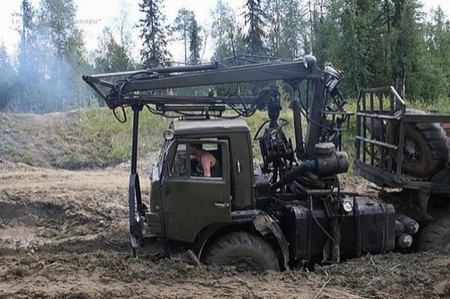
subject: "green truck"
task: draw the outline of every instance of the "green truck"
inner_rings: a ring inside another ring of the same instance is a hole
[[[131,243],[134,251],[147,242],[160,242],[167,256],[196,263],[231,265],[250,271],[282,270],[329,262],[334,262],[368,253],[381,253],[396,250],[404,251],[411,250],[421,230],[419,223],[396,208],[391,202],[345,190],[341,187],[338,175],[347,171],[350,163],[346,154],[340,150],[343,133],[347,128],[351,114],[343,109],[346,100],[337,87],[343,73],[329,63],[320,71],[312,55],[293,61],[269,61],[228,66],[217,63],[210,65],[158,68],[132,72],[83,76],[84,80],[95,90],[115,113],[130,106],[133,112],[133,140],[131,150],[131,169],[128,200]],[[139,131],[139,115],[144,108],[160,116],[176,116],[164,134],[164,143],[151,175],[151,191],[149,200],[142,200],[139,176],[137,172],[137,151]],[[197,147],[221,168],[212,176],[204,176],[198,163],[205,165],[201,158],[192,154],[192,147]],[[258,109],[267,111],[268,118],[252,136],[244,118],[252,116]],[[289,97],[289,108],[293,115],[293,125],[278,116],[284,105],[281,100],[281,88]],[[288,138],[284,132],[288,125],[293,127],[293,138]],[[192,95],[186,95],[186,88],[201,87]],[[255,141],[259,146],[259,153],[255,159],[253,145]],[[448,239],[448,230],[441,236]]]

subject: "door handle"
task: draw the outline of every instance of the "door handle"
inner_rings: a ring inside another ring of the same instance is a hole
[[[220,202],[216,202],[215,205],[217,208],[227,208],[231,205],[228,203]]]

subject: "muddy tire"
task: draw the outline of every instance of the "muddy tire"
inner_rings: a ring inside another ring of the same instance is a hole
[[[402,169],[404,173],[413,176],[428,179],[445,167],[449,157],[449,151],[448,142],[445,131],[436,123],[405,123],[405,142],[403,150],[403,160]],[[393,128],[394,139],[398,145],[400,126],[399,124],[395,124]],[[408,109],[407,114],[425,114],[422,110]]]
[[[215,264],[221,266],[235,266],[238,270],[243,271],[262,272],[266,270],[280,270],[279,262],[274,250],[268,243],[261,238],[245,232],[234,232],[220,238],[210,247],[205,256],[204,261],[205,264]]]
[[[446,217],[432,222],[426,227],[422,230],[417,241],[417,249],[420,251],[433,251],[444,252],[450,254],[450,217]]]

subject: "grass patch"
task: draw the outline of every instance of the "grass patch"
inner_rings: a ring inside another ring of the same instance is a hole
[[[29,114],[8,114],[0,113],[0,159],[16,162],[21,162],[34,166],[74,169],[103,167],[128,161],[131,157],[133,110],[126,109],[127,122],[122,123],[117,120],[109,108],[100,107],[75,110],[64,113],[53,113],[41,115]],[[170,119],[155,115],[144,109],[140,114],[139,139],[138,148],[139,156],[143,156],[151,152],[159,151],[163,141],[162,133],[168,126]],[[431,104],[424,102],[407,103],[407,107],[424,110],[430,113],[450,113],[450,107],[447,99],[441,99]],[[350,164],[355,157],[355,116],[351,117],[349,130],[343,134],[342,143],[342,150],[348,153]],[[252,138],[262,123],[269,119],[266,111],[257,111],[255,115],[246,119],[251,131]],[[283,128],[286,135],[294,143],[293,119],[292,110],[288,108],[286,102],[279,117],[286,120],[290,123]],[[255,159],[261,159],[258,141],[252,143]],[[352,100],[344,107],[351,112],[356,112],[356,100]],[[303,117],[303,136],[306,137],[307,123]],[[265,132],[261,129],[260,136]]]
[[[115,119],[111,110],[107,108],[88,108],[62,113],[53,113],[41,115],[23,114],[0,114],[0,158],[14,162],[22,162],[34,166],[74,169],[100,167],[117,164],[129,160],[131,156],[132,118],[132,110],[127,111],[128,122],[121,123]],[[169,120],[145,111],[141,113],[139,143],[139,154],[143,155],[159,149],[162,142],[161,132],[167,127]]]
[[[432,114],[450,114],[450,110],[449,99],[447,98],[440,98],[433,101],[434,102],[420,100],[416,100],[412,101],[406,100],[406,107],[409,108],[413,108],[425,111],[426,112]]]

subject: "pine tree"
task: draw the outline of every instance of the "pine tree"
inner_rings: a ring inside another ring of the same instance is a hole
[[[321,63],[324,57],[326,57],[327,48],[330,44],[327,39],[326,35],[327,26],[325,25],[325,21],[327,18],[327,7],[328,1],[320,0],[309,0],[307,3],[307,14],[309,21],[309,25],[304,27],[309,29],[308,35],[308,42],[305,48],[305,52],[313,53],[318,58]]]
[[[290,59],[295,59],[306,54],[310,54],[310,51],[303,51],[304,47],[306,43],[304,36],[303,30],[306,26],[306,22],[302,13],[301,4],[303,0],[285,0],[282,8],[284,17],[281,19],[283,40],[281,44],[281,48],[280,52],[282,57]]]
[[[16,83],[16,89],[14,95],[9,102],[9,109],[14,112],[27,110],[32,104],[31,94],[37,94],[34,92],[35,86],[32,85],[38,85],[42,78],[39,76],[36,52],[36,40],[34,35],[35,29],[35,18],[36,12],[31,3],[27,0],[23,0],[21,4],[21,10],[22,14],[21,27],[18,29],[20,38],[18,53],[18,71]]]
[[[261,5],[261,0],[247,0],[246,6],[247,12],[244,14],[245,24],[249,28],[244,40],[247,48],[247,55],[267,55],[263,40],[267,36],[263,29],[264,25],[264,21],[266,17]]]
[[[129,23],[127,12],[122,11],[120,19],[116,18],[113,27],[105,27],[102,34],[99,38],[99,46],[95,53],[95,66],[96,72],[100,73],[119,72],[119,71],[132,70],[136,68],[134,61],[131,54],[131,49],[132,43],[130,30],[127,26]]]
[[[142,29],[139,36],[143,41],[142,48],[140,52],[141,56],[141,61],[144,67],[154,67],[170,65],[170,59],[171,55],[167,49],[167,40],[168,28],[163,25],[165,17],[160,10],[160,6],[163,0],[144,0],[139,4],[140,12],[145,14],[144,18],[140,19],[137,27]]]
[[[134,67],[134,63],[127,52],[126,48],[121,41],[117,41],[114,36],[111,28],[107,27],[103,31],[101,38],[99,38],[99,47],[96,51],[95,64],[96,72],[100,73],[104,73],[117,72],[127,70],[132,70]]]
[[[0,69],[2,70],[0,73],[0,111],[5,110],[7,106],[11,100],[14,92],[13,88],[14,72],[10,59],[6,51],[4,44],[2,43],[0,46]]]
[[[198,24],[195,18],[195,15],[193,15],[189,29],[189,34],[190,44],[189,51],[190,49],[189,63],[193,65],[198,64],[201,62],[200,52],[201,50],[202,39],[200,35],[200,32],[201,28]]]
[[[212,61],[221,61],[227,58],[241,54],[245,54],[244,45],[244,40],[242,32],[242,28],[239,27],[235,16],[235,11],[227,4],[220,0],[218,0],[215,8],[212,12],[211,17],[214,20],[212,24],[211,34],[215,44],[215,49]]]
[[[314,25],[311,39],[313,52],[317,57],[320,65],[327,61],[331,61],[344,71],[346,77],[341,86],[349,96],[356,96],[359,90],[364,87],[371,87],[388,85],[392,84],[390,79],[389,46],[389,40],[383,6],[384,1],[361,0],[334,0],[326,3],[322,6],[317,6],[318,11],[314,13],[316,20]]]
[[[190,30],[192,22],[193,18],[194,20],[194,15],[193,11],[188,10],[184,8],[183,8],[178,11],[178,14],[174,22],[175,24],[172,28],[173,31],[179,33],[183,42],[184,48],[184,64],[188,64],[188,45],[190,38]]]
[[[46,101],[42,111],[66,110],[76,106],[84,105],[84,94],[87,88],[79,78],[79,74],[82,73],[86,66],[84,43],[81,31],[75,26],[76,8],[73,0],[42,0],[38,17],[37,28],[37,34],[39,41],[40,59],[40,75],[47,79],[42,87],[43,96],[42,100]]]
[[[23,79],[25,82],[29,82],[33,77],[36,78],[37,72],[36,67],[36,63],[32,57],[35,49],[34,38],[33,34],[35,30],[35,17],[36,13],[31,3],[27,0],[23,0],[21,6],[22,14],[21,27],[19,31],[20,39],[19,45],[18,62],[18,72],[19,78]]]
[[[413,94],[417,93],[415,84],[417,84],[416,80],[421,80],[418,78],[414,78],[420,56],[421,34],[418,22],[419,17],[418,10],[420,6],[416,0],[394,0],[392,12],[393,10],[392,22],[390,26],[391,47],[392,79],[398,89],[405,88],[405,92]]]
[[[264,7],[264,11],[270,11],[271,13],[267,15],[267,22],[266,27],[268,27],[267,36],[267,50],[269,55],[286,59],[294,59],[299,57],[302,53],[302,47],[304,43],[302,39],[302,32],[304,32],[305,24],[300,7],[301,3],[301,0],[275,0],[265,2]]]
[[[450,97],[450,70],[448,66],[450,63],[450,23],[442,10],[439,8],[431,13],[431,20],[425,24],[425,31],[424,36],[425,44],[422,49],[419,60],[420,65],[418,70],[420,74],[420,78],[414,86],[416,94],[421,98],[429,102],[441,97]]]
[[[284,4],[282,0],[274,0],[272,1],[265,2],[264,11],[269,11],[272,13],[267,16],[267,23],[268,27],[267,38],[267,51],[270,56],[281,57],[281,46],[283,42],[284,38],[282,35],[282,26],[281,21],[284,17],[284,13],[282,9]]]

